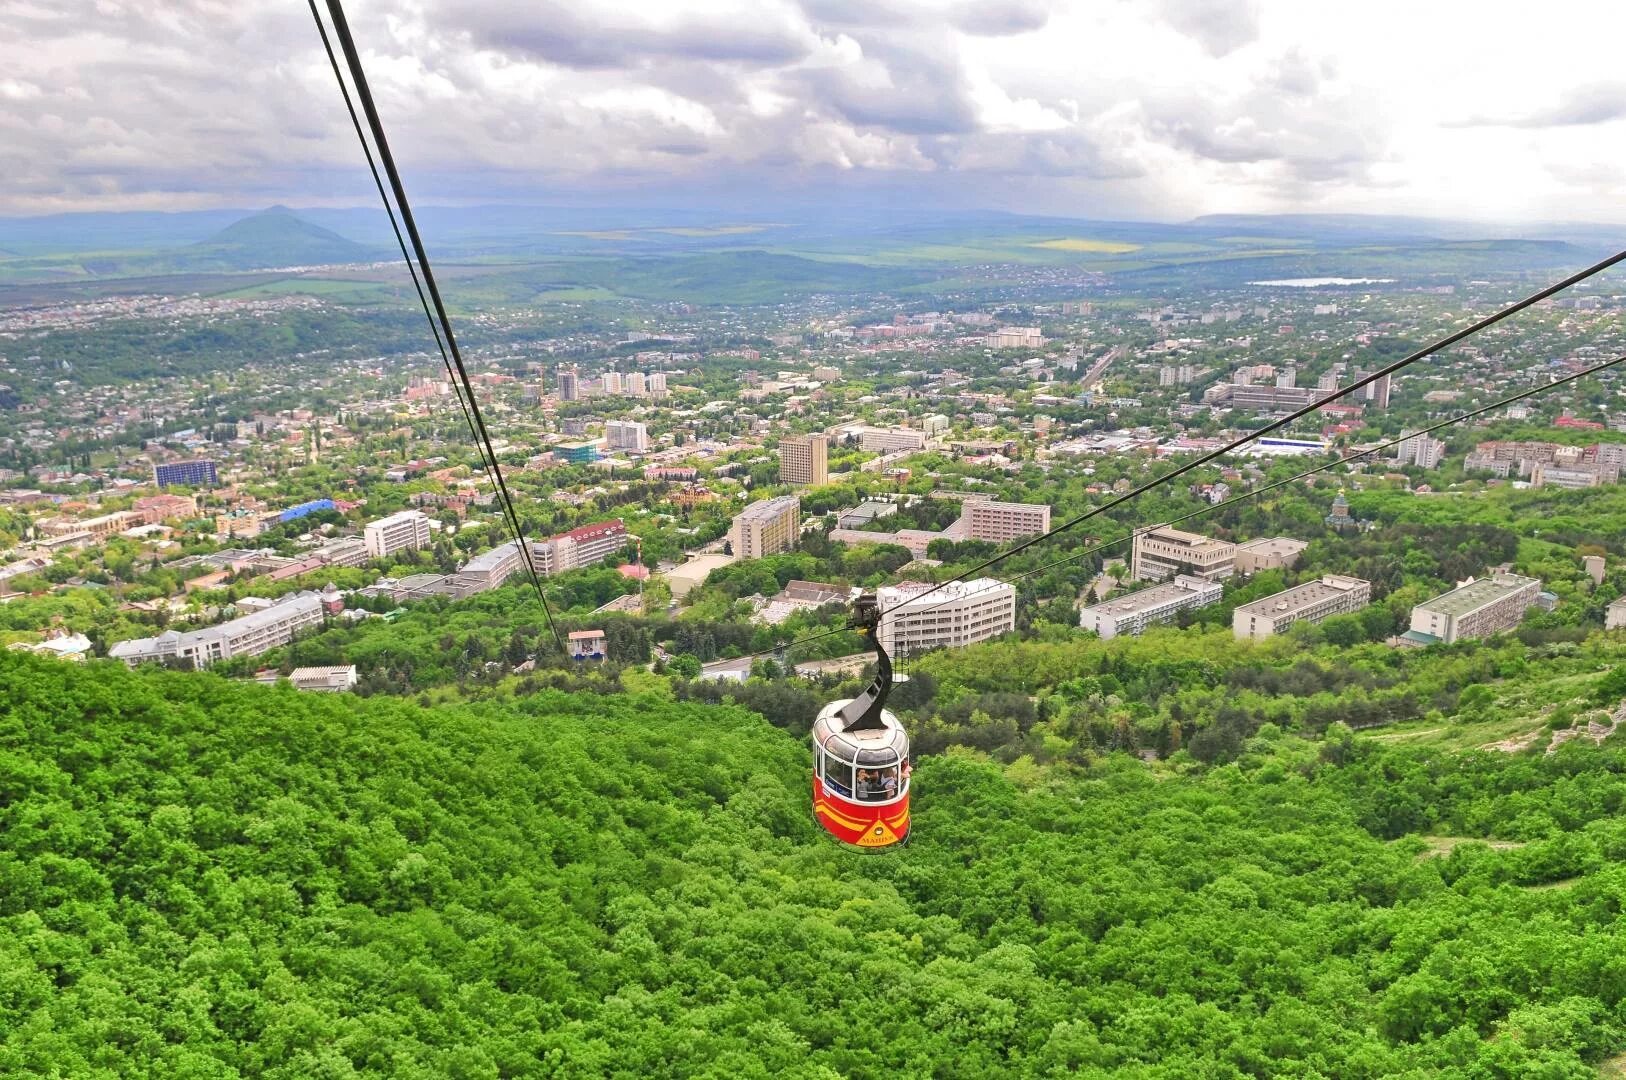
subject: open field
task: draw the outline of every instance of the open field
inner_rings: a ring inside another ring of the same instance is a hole
[[[1082,238],[1060,238],[1035,242],[1029,246],[1053,250],[1071,252],[1083,252],[1109,254],[1124,254],[1140,250],[1143,245]]]

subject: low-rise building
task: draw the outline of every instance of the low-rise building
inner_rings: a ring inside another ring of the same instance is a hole
[[[1120,635],[1138,635],[1150,624],[1173,620],[1180,611],[1208,606],[1222,599],[1223,587],[1220,583],[1186,575],[1177,575],[1172,582],[1154,586],[1081,610],[1080,624],[1083,629],[1093,630],[1104,640]]]
[[[1609,604],[1605,613],[1605,623],[1606,629],[1617,629],[1626,628],[1626,596],[1622,596]]]
[[[260,654],[289,642],[298,631],[321,625],[324,618],[323,598],[317,592],[306,591],[285,596],[267,608],[244,615],[215,627],[184,633],[171,630],[157,636],[120,642],[111,647],[108,656],[134,667],[144,662],[190,663],[199,669],[234,656]]]
[[[886,453],[918,450],[924,447],[926,439],[924,431],[905,428],[866,428],[860,434],[860,449],[866,452],[875,452]]]
[[[1415,644],[1448,643],[1488,636],[1516,626],[1541,592],[1541,580],[1505,572],[1475,580],[1471,579],[1457,588],[1414,607],[1411,615],[1410,630],[1404,637]]]
[[[1253,539],[1236,545],[1234,567],[1236,573],[1249,575],[1270,569],[1289,569],[1296,565],[1309,543],[1300,540],[1283,537]]]
[[[1233,632],[1238,639],[1260,640],[1280,632],[1294,622],[1318,623],[1329,617],[1358,611],[1370,603],[1371,583],[1365,580],[1341,575],[1324,575],[1320,579],[1295,586],[1281,592],[1237,607],[1233,614]]]

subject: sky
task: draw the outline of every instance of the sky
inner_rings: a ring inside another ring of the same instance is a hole
[[[1175,221],[1212,213],[1396,213],[1498,221],[1626,221],[1626,78],[1617,73],[1626,9],[1618,0],[1579,0],[1561,5],[1455,0],[631,0],[350,0],[346,9],[410,194],[418,204],[507,202],[709,208],[752,219],[786,205],[1005,210],[1082,217]],[[0,214],[271,205],[368,205],[372,190],[307,7],[292,0],[0,0]]]

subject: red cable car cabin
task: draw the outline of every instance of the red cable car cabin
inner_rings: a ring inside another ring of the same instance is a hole
[[[885,848],[905,841],[909,831],[909,746],[907,733],[884,704],[893,679],[890,660],[875,634],[878,615],[875,597],[869,593],[858,599],[856,623],[875,639],[879,669],[875,681],[857,698],[834,702],[822,709],[813,726],[813,812],[820,825],[843,844],[866,849]]]

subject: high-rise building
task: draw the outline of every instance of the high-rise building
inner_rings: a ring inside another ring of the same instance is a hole
[[[730,541],[736,559],[760,558],[770,555],[794,550],[800,535],[800,499],[795,496],[781,496],[749,505],[733,519],[730,531]]]
[[[781,482],[797,486],[818,486],[828,482],[828,437],[821,433],[788,436],[779,440]]]
[[[1150,624],[1172,620],[1182,610],[1204,607],[1220,601],[1224,587],[1218,582],[1179,574],[1169,583],[1154,586],[1081,610],[1080,624],[1083,629],[1093,630],[1104,640],[1120,635],[1138,635]]]
[[[878,642],[893,656],[904,657],[939,648],[957,647],[993,638],[1015,629],[1015,587],[991,578],[978,578],[952,583],[923,596],[929,585],[918,584],[877,589],[877,598],[883,614],[877,629]]]
[[[612,394],[620,394],[622,390],[622,377],[619,372],[607,371],[601,375],[601,382],[602,392],[607,395]]]
[[[1318,623],[1331,616],[1359,611],[1370,603],[1371,583],[1362,579],[1337,575],[1325,575],[1319,580],[1308,582],[1237,607],[1233,613],[1233,633],[1238,639],[1261,640],[1281,631],[1294,622]]]
[[[559,397],[561,401],[580,401],[580,391],[579,376],[575,368],[561,368],[558,375]]]
[[[421,511],[409,510],[370,522],[363,528],[364,539],[370,558],[381,559],[405,550],[418,550],[429,546],[431,533],[428,518]]]
[[[1449,644],[1461,640],[1484,637],[1516,626],[1542,589],[1540,579],[1511,574],[1495,574],[1490,577],[1472,580],[1458,588],[1413,607],[1409,632],[1405,637],[1420,645],[1436,641]]]
[[[968,539],[998,543],[1044,533],[1049,529],[1051,508],[1045,504],[1008,503],[983,500],[969,500],[964,503],[963,515]]]
[[[1396,460],[1402,464],[1414,464],[1421,468],[1430,469],[1438,467],[1444,455],[1446,444],[1442,441],[1420,433],[1408,433],[1396,447]]]
[[[664,372],[656,372],[649,374],[647,381],[648,392],[655,397],[664,397],[668,392],[668,375]]]
[[[614,450],[621,449],[637,451],[645,451],[648,447],[647,426],[642,422],[626,420],[611,420],[606,423],[606,442],[609,449]]]
[[[1235,544],[1168,527],[1157,527],[1135,535],[1132,551],[1132,577],[1138,580],[1164,581],[1178,574],[1185,574],[1207,580],[1224,580],[1234,573]]]
[[[644,396],[646,392],[646,376],[641,372],[630,372],[623,375],[623,392],[629,396]]]
[[[193,460],[160,464],[154,466],[154,481],[161,490],[171,486],[204,487],[212,487],[218,484],[218,474],[216,462],[212,460],[197,459]]]

